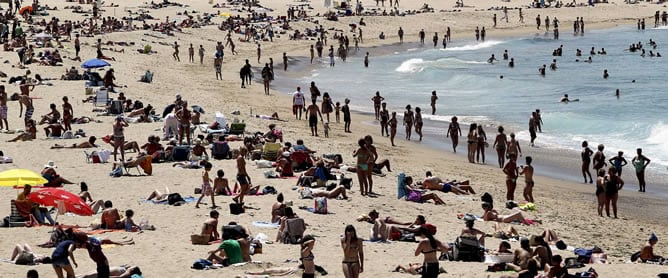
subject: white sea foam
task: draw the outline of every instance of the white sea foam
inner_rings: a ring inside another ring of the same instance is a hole
[[[424,69],[424,60],[419,58],[413,58],[405,61],[398,67],[394,70],[397,72],[406,73],[411,73],[422,72]]]
[[[478,43],[477,43],[460,46],[450,47],[443,50],[446,51],[468,51],[481,49],[486,48],[488,48],[504,43],[504,41],[490,40],[487,41]]]

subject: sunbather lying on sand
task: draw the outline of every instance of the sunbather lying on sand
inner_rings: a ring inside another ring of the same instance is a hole
[[[445,205],[444,201],[440,197],[434,193],[422,193],[424,191],[412,185],[413,181],[412,177],[408,176],[405,179],[405,189],[407,193],[406,200],[421,203],[425,202],[429,200],[433,200],[436,205]]]
[[[141,277],[142,273],[138,266],[121,265],[123,266],[110,267],[109,271],[110,277],[117,278],[128,278]],[[97,271],[91,271],[89,273],[77,276],[77,278],[98,278]]]
[[[314,197],[326,197],[329,199],[334,199],[339,197],[339,195],[340,195],[342,199],[347,199],[346,189],[342,186],[341,187],[340,185],[335,188],[331,190],[319,189],[310,188],[311,194]],[[301,194],[301,192],[305,189],[298,189],[298,193]]]
[[[96,138],[95,136],[90,136],[88,140],[89,141],[82,142],[78,144],[72,144],[71,146],[67,146],[58,144],[54,144],[51,148],[51,149],[70,148],[94,148],[99,146],[95,144]]]
[[[165,193],[162,193],[159,191],[157,189],[152,192],[146,200],[147,201],[152,201],[155,203],[159,203],[167,200],[170,193],[169,188],[165,187]]]
[[[18,244],[14,246],[10,260],[14,263],[18,265],[32,265],[42,263],[48,264],[51,263],[51,258],[47,256],[38,255],[34,253],[31,247],[27,244],[22,245]]]
[[[525,218],[522,214],[520,210],[513,210],[512,214],[505,215],[501,215],[494,209],[491,203],[484,202],[482,205],[484,212],[482,218],[486,221],[494,221],[506,223],[517,222],[528,225],[533,224],[533,222],[542,222],[539,220],[532,220]]]
[[[445,193],[451,192],[458,195],[462,194],[465,195],[471,194],[475,194],[475,192],[469,184],[468,180],[462,182],[458,182],[454,180],[450,181],[444,181],[438,177],[432,176],[432,172],[428,171],[426,173],[426,178],[421,182],[421,187],[425,189],[436,190],[441,191]]]

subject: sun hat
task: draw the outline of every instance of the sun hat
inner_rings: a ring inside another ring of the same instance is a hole
[[[57,167],[54,161],[50,160],[47,162],[48,163],[44,165],[44,168],[57,168]]]

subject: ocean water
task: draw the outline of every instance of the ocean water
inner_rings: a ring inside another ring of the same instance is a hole
[[[445,49],[410,44],[382,56],[375,56],[371,48],[370,68],[363,68],[362,52],[344,62],[337,60],[335,70],[330,69],[324,59],[305,76],[297,79],[300,84],[307,84],[314,80],[322,91],[328,91],[335,102],[350,98],[352,109],[362,112],[374,112],[370,98],[379,90],[390,110],[402,115],[406,104],[422,108],[424,118],[436,124],[425,126],[425,131],[434,134],[444,134],[447,122],[455,114],[464,125],[473,122],[486,124],[488,136],[492,138],[496,132],[495,126],[504,123],[507,133],[515,132],[520,139],[528,140],[528,120],[531,112],[539,108],[545,125],[536,142],[537,147],[579,150],[582,140],[588,140],[593,150],[599,142],[605,144],[608,158],[622,150],[629,161],[635,154],[635,149],[641,146],[652,161],[651,168],[668,174],[668,92],[667,87],[668,57],[649,57],[649,49],[668,56],[668,29],[661,28],[638,31],[630,27],[621,27],[613,29],[589,31],[583,36],[575,36],[569,31],[562,30],[560,40],[553,40],[552,35],[541,32],[514,38],[489,38],[484,42],[455,40]],[[648,54],[643,59],[638,52],[628,52],[629,44],[642,42]],[[429,101],[432,90],[438,91],[437,114],[432,116]],[[604,47],[608,55],[594,55],[590,64],[581,61],[587,58],[592,47],[598,51]],[[504,49],[515,59],[515,67],[510,69],[502,58]],[[564,94],[579,101],[566,104],[558,102]],[[563,44],[562,57],[552,57],[552,51]],[[549,66],[545,77],[539,76],[538,69],[543,64]],[[557,60],[557,71],[548,70],[553,59]],[[486,62],[493,53],[499,61],[492,64]],[[653,50],[649,45],[649,39],[656,41],[658,46]],[[605,68],[611,76],[606,80],[602,77]],[[575,54],[579,47],[584,55],[577,58]],[[621,98],[614,97],[616,88],[621,91]]]

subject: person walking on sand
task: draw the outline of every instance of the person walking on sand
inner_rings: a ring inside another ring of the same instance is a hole
[[[637,155],[633,158],[631,162],[635,169],[637,178],[639,183],[639,192],[645,192],[645,185],[646,187],[645,178],[645,170],[647,166],[651,161],[651,160],[642,154],[642,148],[637,148]]]
[[[460,137],[462,135],[460,126],[458,122],[457,123],[458,120],[456,116],[453,116],[449,125],[448,129],[446,133],[446,138],[450,137],[452,142],[453,150],[454,153],[456,153],[456,149],[458,144],[459,135]]]
[[[485,150],[488,146],[486,134],[482,126],[483,125],[479,125],[478,124],[476,133],[477,137],[476,146],[476,162],[480,162],[480,154],[482,157],[482,164],[485,164]]]
[[[313,64],[314,57],[315,55],[314,46],[315,45],[311,44],[309,49],[310,53],[310,63]]]
[[[395,146],[394,141],[394,139],[396,135],[398,122],[396,116],[396,112],[392,112],[392,116],[389,121],[388,124],[390,128],[390,134],[389,132],[390,139],[392,146]]]
[[[261,46],[258,42],[257,47],[257,62],[260,63],[261,55]]]
[[[506,200],[511,201],[509,200],[514,200],[514,193],[516,189],[517,183],[518,171],[516,161],[517,158],[514,154],[510,154],[509,160],[503,169],[503,171],[506,175],[506,188],[507,186]]]
[[[222,58],[217,56],[214,59],[214,66],[216,78],[218,80],[222,80]]]
[[[122,116],[116,116],[116,120],[113,125],[113,131],[112,135],[114,148],[114,161],[118,160],[117,159],[117,151],[120,147],[121,157],[121,161],[123,162],[125,161],[124,157],[125,147],[125,139],[123,129],[124,131],[124,127],[128,127],[129,125]]]
[[[271,78],[272,73],[268,63],[265,63],[265,67],[262,70],[261,74],[263,79],[264,91],[265,95],[269,95],[269,89]]]
[[[204,165],[204,171],[202,172],[202,176],[201,195],[197,202],[195,206],[195,208],[199,208],[199,205],[202,200],[206,195],[211,196],[212,206],[211,208],[214,209],[216,208],[214,196],[215,196],[214,191],[211,185],[212,180],[211,180],[209,176],[209,172],[212,168],[212,164],[210,162],[206,162]]]
[[[349,133],[351,133],[350,129],[351,121],[351,114],[349,106],[350,101],[347,97],[344,102],[344,106],[341,108],[342,114],[343,112],[344,128],[344,132]]]
[[[203,64],[205,49],[204,50],[203,45],[200,45],[198,51],[199,56],[200,60],[200,64]],[[222,64],[222,60],[221,58],[221,62]]]
[[[399,27],[398,34],[400,44],[401,43],[403,43],[403,40],[404,32],[402,28],[403,27]]]
[[[8,117],[8,108],[7,104],[8,98],[4,85],[0,85],[0,130],[9,130],[9,127],[7,119]]]
[[[520,168],[519,175],[524,175],[525,179],[525,187],[523,191],[523,197],[527,202],[534,203],[533,192],[534,183],[533,179],[534,169],[532,165],[531,166],[532,161],[532,157],[528,155],[525,159],[527,165],[521,165]]]
[[[407,105],[406,107],[406,111],[404,112],[403,123],[404,127],[405,125],[406,135],[406,140],[410,140],[411,135],[413,126],[414,118],[414,114],[412,110],[411,112],[411,105]]]
[[[323,120],[322,115],[319,108],[318,107],[315,100],[313,100],[311,104],[307,107],[306,112],[308,116],[310,131],[311,129],[312,136],[318,136],[317,130],[318,120],[318,116],[320,116],[320,121],[322,122]],[[345,111],[344,113],[344,122],[345,120]],[[344,106],[345,107],[347,106],[347,102]]]
[[[364,263],[363,240],[357,237],[356,231],[353,225],[347,225],[345,228],[344,236],[341,240],[341,246],[343,250],[344,256],[342,263],[342,268],[345,278],[357,278],[364,270]]]
[[[438,99],[435,89],[431,94],[430,103],[432,110],[432,115],[435,115],[436,109],[436,102]]]
[[[381,107],[381,104],[384,99],[381,95],[380,97],[380,93],[378,90],[375,95],[370,99],[374,102],[373,103],[375,114],[376,121],[377,120],[379,120]]]
[[[589,170],[589,167],[591,163],[591,157],[593,153],[593,152],[588,146],[588,142],[583,140],[582,145],[581,157],[582,163],[581,168],[583,177],[584,179],[584,183],[587,183],[587,176],[589,176],[589,184],[593,183],[591,174]]]
[[[302,110],[304,110],[305,100],[305,99],[300,87],[297,87],[297,91],[293,93],[293,114],[295,115],[295,119],[301,120],[302,114]]]
[[[73,109],[72,104],[68,102],[68,98],[69,97],[65,96],[62,98],[63,104],[62,103],[63,113],[63,117],[62,115],[63,125],[65,129],[66,130],[72,130],[71,124],[73,119]],[[0,130],[2,126],[0,123]],[[0,119],[2,119],[1,115]]]
[[[240,187],[240,191],[238,196],[232,199],[237,203],[244,204],[244,197],[248,192],[251,185],[251,179],[246,170],[246,165],[245,158],[247,151],[246,146],[241,146],[239,149],[239,155],[236,159],[237,165],[237,181]]]
[[[493,144],[493,146],[495,149],[497,153],[497,158],[499,165],[501,169],[505,163],[506,149],[508,143],[506,133],[505,135],[503,126],[499,126],[498,129],[498,133]]]
[[[179,62],[180,62],[179,51],[179,46],[177,42],[174,42],[173,49],[174,49],[173,56],[174,60],[178,61]]]
[[[189,49],[189,61],[190,63],[194,63],[194,48],[192,43],[191,42],[188,51]]]

